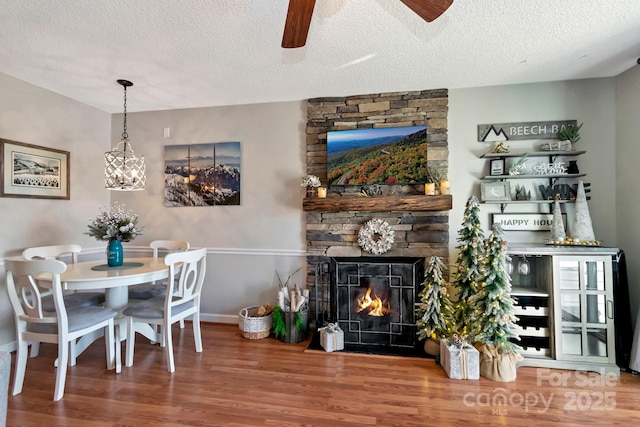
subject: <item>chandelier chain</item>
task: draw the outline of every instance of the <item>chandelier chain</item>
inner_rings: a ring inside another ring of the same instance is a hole
[[[122,138],[126,140],[128,139],[127,128],[127,88],[125,84],[124,89],[124,112],[123,129]]]

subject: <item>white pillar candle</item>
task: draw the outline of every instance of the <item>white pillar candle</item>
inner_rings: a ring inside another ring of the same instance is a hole
[[[326,198],[327,194],[327,189],[328,188],[320,186],[322,187],[318,187],[317,192],[319,198]]]
[[[440,194],[442,195],[446,195],[450,194],[450,182],[447,180],[440,182]]]
[[[435,184],[433,183],[425,183],[425,195],[435,195]]]

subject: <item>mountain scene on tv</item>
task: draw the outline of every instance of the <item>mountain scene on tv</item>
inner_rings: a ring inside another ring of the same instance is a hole
[[[358,185],[423,183],[427,181],[428,172],[427,165],[427,135],[425,126],[370,129],[361,129],[349,131],[327,132],[327,175],[328,185]]]
[[[165,183],[164,202],[165,206],[204,206],[227,205],[240,205],[240,169],[241,159],[239,142],[217,143],[188,145],[165,146]]]

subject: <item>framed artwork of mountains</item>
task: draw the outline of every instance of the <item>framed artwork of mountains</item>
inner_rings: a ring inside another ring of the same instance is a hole
[[[219,142],[202,144],[165,146],[165,180],[164,205],[172,207],[197,206],[240,205],[241,173],[241,151],[240,142]]]

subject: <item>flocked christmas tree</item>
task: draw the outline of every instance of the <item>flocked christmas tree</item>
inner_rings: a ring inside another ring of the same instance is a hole
[[[459,251],[453,274],[453,285],[458,289],[455,307],[455,330],[460,335],[467,336],[469,341],[472,342],[473,323],[476,316],[474,307],[471,299],[478,291],[478,285],[483,276],[484,242],[485,238],[484,233],[480,225],[479,215],[479,201],[475,196],[471,196],[467,202],[458,239],[459,243],[457,247]]]
[[[503,232],[500,226],[496,224],[493,228],[493,231],[486,242],[486,267],[485,274],[476,295],[471,298],[478,311],[477,331],[474,337],[475,341],[495,346],[500,353],[518,352],[521,348],[510,340],[519,338],[515,333],[517,319],[514,314],[515,300],[510,296],[511,286],[511,279],[505,268],[506,250],[506,244],[501,237]]]
[[[443,277],[442,271],[446,268],[439,257],[432,256],[424,277],[423,287],[419,295],[420,301],[416,310],[417,318],[418,338],[421,340],[430,337],[434,339],[439,339],[447,337],[452,334],[451,325],[453,313],[453,306],[449,298],[446,281]]]

